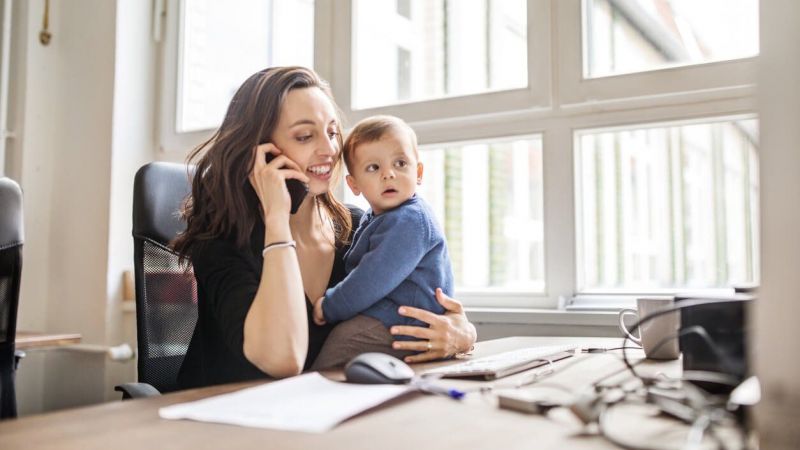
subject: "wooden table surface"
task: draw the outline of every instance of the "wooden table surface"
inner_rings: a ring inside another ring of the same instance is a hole
[[[15,337],[15,348],[19,350],[27,350],[37,348],[57,347],[60,346],[81,343],[82,335],[74,333],[48,333],[25,331],[17,331]]]
[[[555,448],[562,449],[617,448],[590,429],[586,429],[567,408],[556,408],[546,416],[524,414],[498,408],[496,395],[498,388],[512,384],[525,373],[495,381],[493,392],[482,393],[477,390],[491,383],[465,380],[439,380],[444,384],[471,390],[461,402],[446,397],[411,393],[346,421],[327,433],[314,434],[239,427],[227,425],[159,419],[158,409],[164,406],[203,398],[259,384],[251,382],[184,391],[153,398],[110,403],[0,422],[0,449],[120,449],[147,450],[164,448],[179,449],[233,449],[237,448],[329,449],[507,449]],[[512,391],[534,395],[564,396],[563,387],[575,394],[583,391],[595,381],[608,376],[628,377],[618,355],[604,354],[583,354],[555,363],[556,373],[545,382]],[[622,340],[608,338],[514,337],[478,343],[473,358],[527,346],[573,343],[583,346],[618,347]],[[652,363],[648,361],[638,367],[676,375],[680,373],[680,362]],[[638,416],[620,421],[628,431],[638,428]],[[444,363],[414,365],[416,371]],[[324,374],[335,379],[342,379],[341,371]],[[635,359],[643,357],[640,351],[632,351]]]

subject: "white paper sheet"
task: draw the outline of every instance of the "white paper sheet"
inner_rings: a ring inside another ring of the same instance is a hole
[[[182,419],[238,425],[243,426],[318,433],[327,431],[346,419],[407,392],[410,388],[404,385],[362,385],[342,383],[329,380],[315,372],[193,402],[173,405],[159,409],[159,417],[166,419]]]

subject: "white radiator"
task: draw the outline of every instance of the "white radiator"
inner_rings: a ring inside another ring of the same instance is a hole
[[[125,343],[116,346],[110,346],[90,344],[76,344],[63,347],[61,349],[65,351],[86,353],[99,354],[104,354],[109,360],[121,362],[132,360],[135,355],[135,353],[129,344]]]

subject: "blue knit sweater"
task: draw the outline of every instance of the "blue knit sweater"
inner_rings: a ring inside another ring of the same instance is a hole
[[[363,314],[381,321],[387,328],[393,325],[412,325],[425,326],[423,322],[398,315],[397,309],[401,305],[417,307],[439,314],[445,310],[435,299],[435,289],[440,286],[446,295],[453,295],[453,274],[444,237],[428,204],[416,195],[396,208],[375,216],[371,209],[363,215],[349,250],[345,255],[345,269],[348,273],[344,280],[326,291],[322,308],[326,321],[333,323],[351,318],[358,314]]]

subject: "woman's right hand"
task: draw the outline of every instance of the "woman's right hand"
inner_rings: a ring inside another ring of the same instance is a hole
[[[287,221],[291,206],[291,199],[285,184],[286,179],[297,179],[307,184],[311,180],[300,169],[296,163],[284,155],[277,147],[270,143],[258,145],[254,150],[255,162],[249,180],[259,198],[262,207],[265,223],[269,219],[285,215]],[[265,158],[268,153],[276,156],[273,160],[267,163]]]

